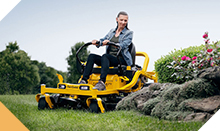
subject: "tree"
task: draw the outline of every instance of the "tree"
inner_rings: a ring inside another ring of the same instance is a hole
[[[67,74],[66,72],[58,71],[52,67],[47,67],[45,63],[43,62],[39,62],[36,60],[31,60],[27,53],[24,51],[19,49],[17,42],[10,42],[7,46],[6,44],[6,49],[1,52],[0,53],[0,94],[31,94],[31,93],[35,94],[40,92],[40,84],[46,84],[47,87],[56,87],[58,82],[57,73],[62,75],[65,83],[67,79]]]
[[[45,62],[40,62],[39,64],[39,62],[35,60],[36,61],[32,61],[33,64],[37,66],[38,66],[39,70],[38,72],[40,77],[40,82],[36,85],[35,86],[33,90],[34,95],[35,94],[40,92],[40,86],[41,84],[45,84],[48,87],[56,87],[58,82],[59,82],[58,79],[57,75],[56,75],[57,73],[62,75],[64,79],[64,83],[66,80],[67,73],[65,72],[55,70],[53,67],[47,67]]]
[[[19,47],[16,41],[14,43],[10,42],[9,43],[6,47],[6,49],[8,49],[11,53],[19,50]]]
[[[30,58],[27,54],[27,53],[22,50],[19,50],[19,45],[18,47],[17,42],[13,43],[9,43],[9,44],[4,51],[0,52],[1,56],[0,57],[0,67],[1,65],[0,71],[0,75],[1,89],[2,87],[0,94],[13,94],[16,92],[22,94],[29,94],[32,92],[33,86],[39,83],[40,79],[38,72],[38,67],[32,64]]]
[[[77,64],[76,54],[77,50],[83,45],[86,43],[83,42],[79,42],[77,43],[73,46],[71,48],[70,54],[66,59],[68,63],[69,67],[68,65],[67,81],[67,82],[72,83],[77,83],[79,78],[80,78],[80,74],[81,75],[78,71],[77,69],[77,65],[76,62]],[[88,56],[90,52],[88,50],[87,52],[87,47],[86,47],[82,49],[78,56],[79,56],[81,60],[86,61]]]

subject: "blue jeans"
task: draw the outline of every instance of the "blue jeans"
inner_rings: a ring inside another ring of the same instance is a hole
[[[90,78],[88,77],[92,74],[92,70],[94,65],[95,64],[99,66],[101,66],[101,71],[100,80],[102,80],[105,84],[107,73],[108,75],[109,67],[112,66],[117,67],[119,64],[117,57],[115,57],[109,54],[105,54],[101,56],[94,54],[90,54],[87,60],[87,63],[84,70],[83,77],[82,79],[86,81],[88,81],[86,80]],[[120,61],[122,65],[126,65],[126,63],[124,59],[122,58],[120,58]]]

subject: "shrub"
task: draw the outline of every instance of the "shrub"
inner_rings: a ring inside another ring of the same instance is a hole
[[[159,83],[180,83],[178,84],[185,82],[185,80],[183,79],[176,78],[176,77],[172,75],[175,73],[175,69],[166,67],[169,66],[172,61],[175,60],[172,58],[176,57],[175,58],[179,57],[184,56],[184,55],[192,58],[193,57],[201,51],[203,47],[206,47],[203,45],[199,45],[201,46],[191,46],[187,48],[178,50],[174,49],[174,51],[171,51],[168,55],[164,56],[163,56],[155,62],[155,71],[157,72],[158,80]]]
[[[144,103],[144,106],[142,110],[144,111],[145,115],[150,115],[152,110],[155,106],[157,104],[161,101],[161,98],[160,97],[156,97],[156,98],[149,99],[148,101]]]
[[[189,106],[185,105],[189,102],[191,102],[195,99],[191,98],[193,99],[187,99],[181,102],[178,106],[179,107],[177,107],[179,111],[184,112],[188,111],[192,112],[194,110],[190,108],[187,107]]]
[[[192,57],[190,57],[186,55],[184,55],[180,57],[173,57],[174,61],[172,61],[168,67],[175,70],[175,72],[170,76],[174,76],[178,79],[185,80],[182,82],[192,80],[198,73],[200,70],[205,69],[209,67],[218,66],[220,65],[220,43],[219,41],[215,42],[212,43],[214,44],[209,44],[210,42],[208,36],[208,32],[205,32],[205,33],[203,36],[205,42],[205,46],[199,53]]]
[[[170,112],[176,111],[177,103],[173,100],[162,100],[162,101],[155,105],[156,106],[152,109],[151,114],[151,116],[154,116],[159,118],[166,119],[166,116],[170,114]]]
[[[219,95],[219,93],[218,86],[212,84],[212,81],[207,80],[199,78],[197,79],[186,82],[182,88],[181,87],[180,93],[180,97],[182,97],[186,99],[195,98],[204,98],[209,97],[215,95]]]
[[[19,91],[15,91],[14,90],[13,95],[19,95],[20,94]]]
[[[134,99],[139,92],[135,92],[130,94],[126,97],[125,98],[127,99],[121,99],[123,100],[119,101],[116,107],[117,110],[127,110],[136,109],[136,104],[134,100]]]
[[[192,113],[193,112],[188,111],[184,112],[180,111],[171,111],[173,112],[169,112],[169,113],[166,117],[165,115],[165,119],[170,120],[182,120],[188,115]]]
[[[171,86],[170,87],[165,89],[161,94],[164,100],[176,100],[177,96],[178,98],[179,92],[182,86],[180,85],[176,85],[178,84]]]

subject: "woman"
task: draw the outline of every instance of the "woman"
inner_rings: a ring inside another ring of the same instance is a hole
[[[127,26],[128,24],[128,15],[127,13],[122,11],[118,14],[116,19],[117,23],[117,27],[114,29],[110,30],[110,31],[104,38],[100,39],[100,40],[99,44],[96,44],[98,40],[94,40],[93,39],[92,44],[97,46],[98,48],[101,46],[106,46],[106,52],[105,54],[101,56],[94,54],[90,54],[88,58],[86,66],[84,71],[82,80],[81,80],[80,84],[86,84],[89,77],[91,75],[94,64],[94,63],[101,67],[101,73],[99,82],[97,83],[93,89],[104,90],[106,89],[105,86],[106,77],[110,66],[118,66],[119,63],[116,56],[117,52],[118,51],[116,47],[107,45],[108,42],[113,42],[118,44],[121,48],[121,56],[120,60],[123,65],[131,66],[132,64],[132,58],[130,53],[128,50],[128,48],[132,41],[133,35],[133,31],[130,31]]]

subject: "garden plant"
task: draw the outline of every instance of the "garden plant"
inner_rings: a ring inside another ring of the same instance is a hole
[[[205,34],[203,36],[205,43],[205,47],[196,55],[191,58],[189,56],[183,55],[185,56],[173,57],[174,60],[166,67],[173,69],[175,69],[175,72],[170,76],[176,76],[177,79],[183,79],[186,81],[192,80],[198,73],[200,70],[205,69],[209,67],[218,66],[220,65],[220,41],[214,42],[213,41],[211,45],[210,43],[210,39],[208,36],[208,32],[205,32]]]

